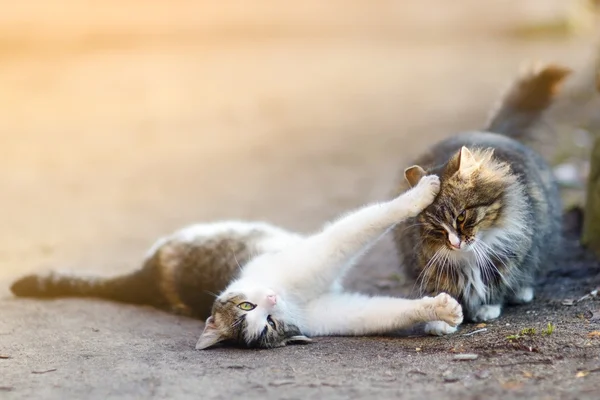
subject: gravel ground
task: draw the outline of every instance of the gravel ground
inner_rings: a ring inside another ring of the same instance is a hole
[[[568,307],[564,300],[576,300],[600,285],[600,264],[577,245],[580,215],[573,211],[566,216],[564,257],[548,270],[533,304],[509,309],[481,332],[463,336],[484,327],[464,325],[457,335],[441,338],[424,337],[418,329],[390,338],[318,338],[314,344],[264,351],[222,349],[200,352],[193,350],[203,322],[173,316],[150,309],[90,300],[35,301],[11,298],[7,288],[12,279],[32,271],[54,268],[109,274],[136,267],[148,246],[158,237],[191,222],[235,218],[266,220],[298,231],[310,231],[341,212],[389,196],[399,170],[430,143],[457,131],[482,126],[488,109],[524,59],[558,61],[577,69],[589,61],[592,39],[581,37],[518,40],[505,32],[533,16],[549,17],[553,8],[537,9],[536,4],[559,5],[559,1],[446,2],[441,0],[389,2],[376,8],[366,1],[304,2],[286,10],[263,0],[248,11],[241,2],[217,6],[184,1],[144,3],[107,1],[100,5],[53,0],[32,8],[31,1],[8,6],[2,11],[0,93],[0,191],[2,195],[0,245],[0,399],[153,398],[232,398],[291,399],[324,398],[597,399],[600,387],[600,298],[589,298]],[[405,282],[388,237],[368,254],[349,278],[348,286],[370,293],[408,294],[412,284]],[[476,360],[455,360],[457,354],[477,354]],[[506,339],[534,327],[537,334]],[[551,335],[542,334],[550,322],[555,328]]]

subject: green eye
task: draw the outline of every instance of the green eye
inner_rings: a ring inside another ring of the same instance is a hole
[[[465,211],[464,211],[457,217],[457,221],[461,223],[465,221]]]
[[[242,302],[237,305],[237,307],[245,311],[249,311],[253,310],[256,306],[255,304],[248,302]]]

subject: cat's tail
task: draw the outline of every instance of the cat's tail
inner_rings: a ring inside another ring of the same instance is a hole
[[[520,141],[525,141],[533,139],[533,127],[540,121],[543,114],[549,107],[559,92],[564,79],[571,73],[571,69],[555,64],[548,64],[540,66],[531,67],[517,78],[509,88],[493,111],[485,129],[487,131],[501,134]]]
[[[10,290],[15,296],[48,299],[66,297],[88,297],[101,298],[126,303],[159,306],[161,296],[155,285],[155,280],[149,275],[147,269],[141,269],[130,274],[111,278],[91,277],[91,278],[80,276],[55,273],[40,275],[30,275],[20,278],[11,285]]]

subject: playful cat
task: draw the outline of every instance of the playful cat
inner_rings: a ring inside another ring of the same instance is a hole
[[[534,277],[539,268],[550,261],[559,247],[562,208],[557,187],[551,169],[542,157],[524,144],[530,139],[534,139],[533,128],[552,101],[569,70],[553,64],[527,72],[517,80],[504,97],[484,130],[459,134],[432,146],[428,152],[416,159],[415,166],[405,169],[400,190],[416,185],[425,174],[435,174],[441,177],[441,190],[434,202],[415,218],[411,218],[394,227],[394,237],[402,263],[412,274],[422,293],[433,294],[445,291],[461,302],[467,321],[490,321],[500,316],[503,305],[507,303],[528,303],[534,298]],[[426,324],[427,333],[439,335],[452,333],[457,329],[441,321]]]
[[[98,278],[88,279],[57,274],[24,277],[13,284],[11,290],[17,296],[48,298],[70,296],[100,297],[128,303],[145,304],[181,314],[208,320],[195,348],[204,349],[222,342],[230,342],[245,347],[272,348],[311,340],[306,336],[384,334],[422,322],[441,320],[453,327],[462,322],[461,306],[446,293],[414,300],[344,292],[340,281],[359,257],[378,239],[400,221],[416,215],[432,202],[439,190],[439,177],[427,175],[413,188],[391,201],[363,207],[325,226],[320,232],[306,237],[265,224],[232,222],[191,226],[157,242],[150,251],[143,267],[129,275],[106,279]],[[208,292],[221,292],[214,300]]]

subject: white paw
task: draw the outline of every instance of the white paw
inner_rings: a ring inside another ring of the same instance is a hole
[[[454,327],[462,323],[463,319],[463,314],[461,305],[451,296],[445,293],[440,293],[433,299],[434,303],[434,309],[436,318]]]
[[[411,212],[417,215],[432,203],[439,192],[440,188],[440,181],[438,176],[434,175],[429,175],[422,178],[417,185],[408,192],[411,204]]]
[[[501,313],[501,305],[482,305],[475,313],[472,319],[474,322],[487,321],[495,319],[499,317]]]
[[[534,289],[531,287],[523,287],[519,289],[518,289],[511,298],[511,301],[516,304],[524,304],[529,303],[533,300],[534,296]]]
[[[440,180],[438,176],[434,175],[427,175],[420,180],[418,184],[414,189],[418,194],[418,196],[422,202],[425,206],[425,207],[432,203],[434,199],[440,190]]]
[[[457,331],[457,327],[450,326],[450,325],[443,321],[431,321],[426,324],[424,329],[426,334],[437,336],[442,336],[446,335],[451,334]]]

